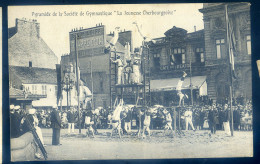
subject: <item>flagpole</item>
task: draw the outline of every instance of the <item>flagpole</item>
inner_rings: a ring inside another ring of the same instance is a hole
[[[191,59],[191,51],[190,54],[190,64],[189,62],[190,66],[190,85],[191,99],[191,104],[193,107],[193,94],[192,81],[192,72]]]
[[[230,103],[231,125],[231,136],[235,135],[234,134],[233,121],[233,109],[232,105],[233,101],[232,103],[233,95],[233,86],[232,71],[232,67],[234,66],[231,66],[231,62],[234,62],[232,61],[231,60],[231,56],[229,56],[233,54],[231,54],[230,39],[229,26],[228,13],[228,9],[226,4],[225,7],[226,19],[227,37],[228,53],[229,63],[230,79]],[[234,60],[233,57],[232,60]]]
[[[93,79],[93,65],[92,67],[93,53],[95,52],[92,51],[90,64],[91,68],[91,81],[92,95],[92,100],[91,103],[92,101],[91,105],[93,111],[94,108],[94,90],[93,86],[94,88]]]
[[[81,130],[80,115],[80,108],[79,93],[79,78],[78,63],[78,56],[77,43],[77,39],[78,35],[76,33],[75,35],[75,46],[76,60],[76,76],[77,80],[76,78],[77,87],[76,85],[77,89],[77,93],[78,107],[78,120],[79,128],[79,132],[81,135]]]

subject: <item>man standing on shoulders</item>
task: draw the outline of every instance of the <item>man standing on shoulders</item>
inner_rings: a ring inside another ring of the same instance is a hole
[[[61,124],[61,120],[59,115],[57,106],[53,106],[53,110],[51,114],[51,126],[53,130],[52,141],[52,145],[61,145],[60,142],[60,134]]]

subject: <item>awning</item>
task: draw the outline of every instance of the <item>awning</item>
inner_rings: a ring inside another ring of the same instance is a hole
[[[176,88],[177,84],[180,79],[181,78],[171,78],[169,79],[165,79],[151,80],[150,82],[151,92],[169,91],[176,90]],[[203,91],[206,87],[206,76],[192,76],[191,79],[192,89],[200,89],[201,86],[203,86]],[[183,89],[190,89],[190,77],[186,77],[183,83],[182,88]],[[205,94],[205,90],[204,93],[202,94]]]

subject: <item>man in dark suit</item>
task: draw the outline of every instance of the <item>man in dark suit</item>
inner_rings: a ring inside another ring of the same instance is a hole
[[[20,129],[21,117],[19,113],[20,107],[21,106],[18,106],[10,105],[10,111],[11,109],[10,118],[11,123],[10,121],[11,129],[10,128],[11,135],[10,133],[11,137],[12,138],[16,138],[20,136],[21,134]]]
[[[51,126],[53,130],[52,141],[52,145],[61,145],[60,142],[60,133],[61,125],[61,121],[58,111],[57,106],[53,106],[53,110],[51,114]]]
[[[71,107],[67,114],[68,126],[68,132],[70,135],[70,132],[74,133],[74,130],[75,116],[73,107]]]
[[[215,104],[214,103],[211,107],[211,108],[208,115],[209,123],[209,127],[211,131],[212,134],[215,134],[216,132],[216,125],[219,124],[218,117],[218,115]]]

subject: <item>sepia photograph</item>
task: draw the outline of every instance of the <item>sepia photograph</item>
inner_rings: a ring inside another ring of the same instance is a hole
[[[10,145],[11,161],[96,160],[139,159],[163,159],[253,157],[253,123],[251,45],[250,3],[238,2],[234,3],[192,3],[80,5],[8,6],[8,44],[9,78]]]

